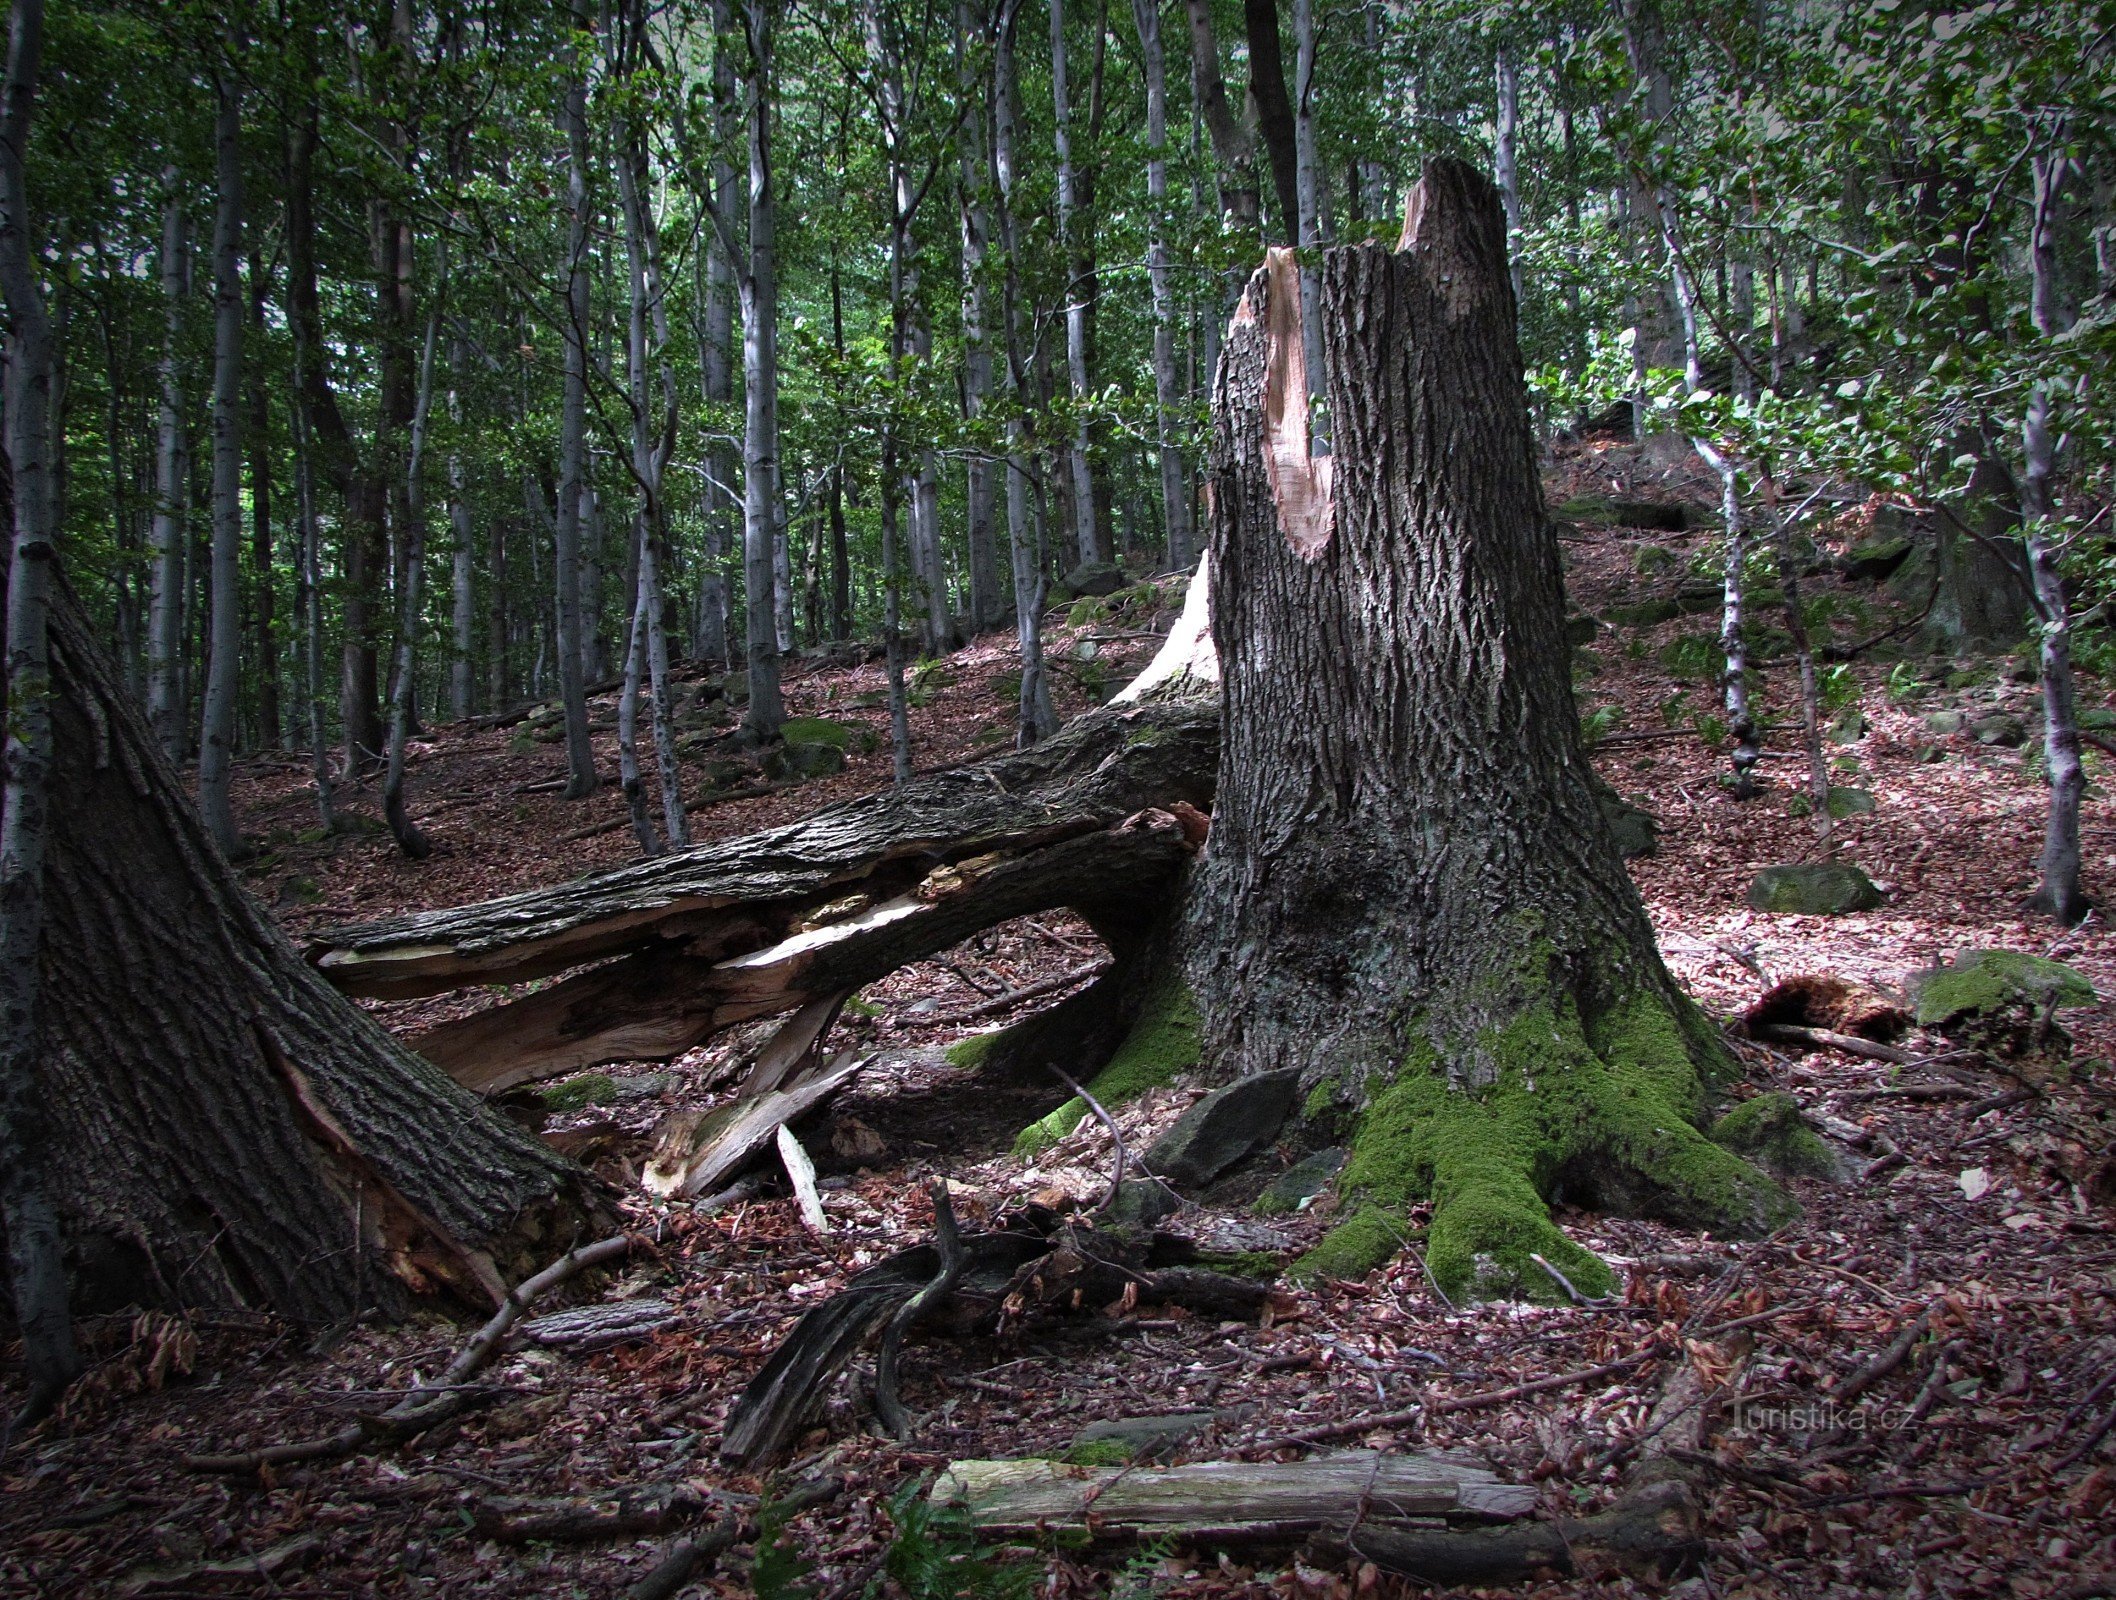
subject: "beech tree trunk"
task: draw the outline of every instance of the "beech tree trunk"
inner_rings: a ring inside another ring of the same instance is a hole
[[[47,1002],[36,1076],[51,1135],[51,1174],[83,1310],[145,1302],[262,1308],[307,1324],[339,1321],[370,1305],[401,1310],[411,1298],[443,1295],[489,1305],[513,1279],[572,1242],[585,1207],[578,1171],[461,1090],[340,996],[298,955],[221,859],[173,770],[107,664],[77,600],[60,584],[51,611],[55,791],[69,800],[51,813],[43,969]]]
[[[568,143],[567,326],[562,330],[565,351],[560,440],[560,472],[554,523],[554,560],[557,666],[568,762],[567,799],[584,798],[599,786],[588,722],[582,647],[595,622],[583,607],[581,535],[586,488],[587,379],[589,312],[587,249],[589,232],[587,90],[584,67],[566,86],[563,117]],[[592,26],[584,10],[575,8],[574,26],[584,32]]]
[[[1542,512],[1497,192],[1466,164],[1438,161],[1413,193],[1401,246],[1330,250],[1319,293],[1336,454],[1310,457],[1297,273],[1291,252],[1274,251],[1237,310],[1218,380],[1210,477],[1212,628],[1224,677],[1224,717],[1214,835],[1189,899],[1187,960],[1208,1056],[1223,1076],[1295,1067],[1357,1128],[1344,1190],[1364,1201],[1322,1259],[1363,1268],[1362,1253],[1392,1254],[1399,1236],[1387,1208],[1426,1195],[1436,1202],[1427,1261],[1449,1292],[1553,1294],[1539,1254],[1584,1289],[1608,1286],[1606,1268],[1558,1234],[1542,1203],[1560,1183],[1575,1200],[1753,1232],[1785,1209],[1774,1186],[1698,1134],[1703,1079],[1726,1066],[1712,1033],[1667,975],[1598,803],[1569,682],[1556,542]]]
[[[222,853],[233,861],[244,853],[230,804],[229,786],[235,742],[242,622],[240,587],[241,506],[241,391],[244,309],[240,271],[243,200],[240,139],[241,91],[232,63],[215,75],[217,110],[215,129],[217,206],[213,235],[214,370],[211,407],[212,462],[209,645],[198,776],[200,808]]]
[[[147,704],[156,735],[171,760],[181,761],[185,749],[183,700],[179,692],[182,633],[183,552],[185,537],[185,444],[182,423],[184,404],[180,358],[183,304],[188,293],[190,240],[173,170],[164,176],[170,194],[165,202],[160,271],[165,310],[164,344],[160,362],[160,389],[155,466],[155,496],[150,535],[153,552],[147,642]]]

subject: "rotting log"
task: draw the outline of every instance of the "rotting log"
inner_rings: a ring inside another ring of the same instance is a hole
[[[1490,1471],[1433,1457],[1358,1451],[1288,1463],[1207,1462],[1159,1469],[1085,1467],[1044,1460],[973,1460],[953,1462],[935,1483],[930,1496],[936,1506],[961,1508],[980,1530],[994,1534],[1091,1528],[1099,1535],[1170,1536],[1215,1542],[1293,1541],[1321,1528],[1378,1527],[1412,1518],[1511,1519],[1532,1514],[1540,1498],[1535,1487],[1502,1483]]]
[[[1079,718],[1040,746],[831,806],[803,821],[488,902],[332,930],[312,938],[307,955],[340,990],[361,998],[413,998],[474,984],[517,983],[642,949],[680,947],[691,956],[719,960],[770,947],[820,907],[859,896],[878,904],[912,891],[938,868],[997,852],[1015,856],[1109,828],[1142,809],[1185,803],[1210,809],[1217,758],[1217,704],[1207,696],[1118,705]],[[1123,886],[1102,886],[1111,913],[1123,911]]]

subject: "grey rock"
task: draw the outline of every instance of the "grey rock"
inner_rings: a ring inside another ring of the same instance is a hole
[[[1105,1225],[1118,1228],[1147,1229],[1180,1209],[1181,1202],[1165,1183],[1153,1178],[1134,1178],[1123,1181],[1103,1213],[1102,1220]]]
[[[1347,1156],[1345,1149],[1333,1147],[1313,1153],[1286,1170],[1270,1183],[1255,1203],[1254,1210],[1268,1214],[1298,1211],[1304,1203],[1323,1191],[1342,1168]]]
[[[1213,1410],[1165,1415],[1106,1419],[1087,1424],[1076,1433],[1065,1456],[1069,1460],[1095,1465],[1169,1460],[1184,1443],[1208,1429],[1217,1418]]]
[[[1825,862],[1770,866],[1759,872],[1748,890],[1748,903],[1759,911],[1824,916],[1874,909],[1883,903],[1880,892],[1861,868],[1847,864]]]
[[[1954,736],[1962,732],[1968,720],[1964,714],[1958,711],[1940,711],[1927,714],[1921,721],[1928,732],[1944,737]]]
[[[1659,821],[1654,814],[1608,790],[1599,796],[1601,810],[1625,860],[1657,855]]]
[[[1870,814],[1876,810],[1875,797],[1868,791],[1857,787],[1833,786],[1827,792],[1827,810],[1832,818],[1842,819],[1853,815]]]
[[[1245,1078],[1210,1093],[1191,1107],[1152,1147],[1145,1158],[1148,1169],[1180,1188],[1195,1188],[1208,1183],[1273,1139],[1292,1109],[1298,1090],[1299,1070],[1285,1069]]]
[[[1105,596],[1127,586],[1127,578],[1120,567],[1110,562],[1095,561],[1081,563],[1065,575],[1063,585],[1076,595]]]
[[[801,743],[777,746],[766,751],[762,758],[763,772],[775,781],[801,782],[842,772],[847,764],[844,749],[824,743]]]
[[[1984,745],[2008,748],[2019,748],[2026,743],[2026,728],[2020,719],[2008,714],[1997,714],[1982,718],[1971,725],[1970,731],[1977,742]]]

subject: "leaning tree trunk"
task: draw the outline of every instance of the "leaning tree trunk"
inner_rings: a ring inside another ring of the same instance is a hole
[[[584,1207],[578,1171],[468,1095],[335,992],[290,946],[220,858],[174,771],[104,658],[79,603],[60,585],[51,610],[55,793],[68,797],[51,815],[40,1088],[52,1131],[52,1179],[87,1308],[131,1301],[260,1307],[303,1322],[339,1321],[372,1304],[400,1310],[410,1298],[444,1294],[481,1303],[572,1239]]]
[[[1786,1213],[1776,1187],[1697,1133],[1705,1085],[1727,1062],[1666,971],[1597,801],[1568,678],[1557,548],[1541,507],[1497,192],[1467,165],[1437,161],[1414,192],[1398,251],[1371,245],[1328,252],[1319,297],[1336,455],[1310,458],[1297,269],[1290,252],[1274,251],[1237,310],[1218,380],[1210,492],[1214,636],[1224,676],[1223,732],[1213,840],[1190,893],[1187,961],[1209,1057],[1224,1075],[1292,1067],[1355,1133],[1342,1191],[1360,1202],[1315,1264],[1361,1266],[1395,1251],[1404,1201],[1435,1201],[1427,1263],[1449,1293],[1552,1295],[1541,1257],[1588,1293],[1609,1286],[1608,1270],[1556,1230],[1544,1201],[1560,1185],[1574,1201],[1751,1233]]]

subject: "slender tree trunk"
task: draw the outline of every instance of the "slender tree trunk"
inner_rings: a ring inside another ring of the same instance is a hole
[[[1015,597],[1017,645],[1021,664],[1016,746],[1027,749],[1056,730],[1042,651],[1041,624],[1045,591],[1040,534],[1028,506],[1034,447],[1027,420],[1032,394],[1022,322],[1019,237],[1016,219],[1016,94],[1013,35],[1019,6],[1009,0],[996,29],[993,66],[994,174],[1005,266],[1003,284],[1006,374],[1013,407],[1007,423],[1006,497],[1010,556]]]
[[[1177,367],[1175,290],[1167,242],[1166,79],[1158,0],[1133,0],[1133,17],[1139,36],[1146,89],[1149,272],[1154,315],[1154,372],[1156,391],[1156,427],[1162,499],[1165,566],[1185,572],[1194,564],[1190,487],[1178,440],[1182,392]]]
[[[1760,758],[1758,736],[1748,697],[1745,620],[1745,567],[1750,547],[1735,463],[1710,443],[1700,438],[1692,440],[1694,450],[1721,479],[1724,537],[1724,601],[1720,645],[1724,660],[1722,679],[1723,702],[1732,746],[1733,792],[1738,799],[1752,799],[1757,792],[1753,769]]]
[[[468,720],[474,709],[474,656],[476,611],[475,572],[475,537],[462,451],[452,443],[447,464],[448,506],[451,535],[451,606],[450,717],[458,723]],[[465,362],[461,338],[451,340],[450,361],[451,382],[448,403],[452,435],[460,430],[462,418],[460,391]],[[503,649],[502,636],[496,629],[493,649]]]
[[[241,161],[241,93],[232,61],[216,74],[217,111],[215,133],[217,205],[213,239],[214,367],[212,402],[212,528],[210,590],[210,642],[198,776],[201,813],[218,847],[231,862],[241,859],[245,850],[233,816],[229,793],[240,685],[242,489],[241,393],[245,310],[240,270],[243,199]]]
[[[1503,203],[1509,235],[1509,273],[1517,304],[1524,296],[1519,250],[1522,224],[1522,208],[1517,153],[1519,114],[1519,81],[1512,45],[1500,44],[1495,54],[1495,84],[1496,106],[1494,156],[1494,179]]]
[[[291,732],[282,714],[277,609],[277,574],[273,525],[274,490],[271,415],[263,373],[266,344],[265,310],[272,289],[265,261],[253,240],[249,260],[249,317],[253,354],[247,384],[248,415],[246,437],[251,508],[251,560],[253,575],[251,616],[260,748],[273,748],[291,744]]]
[[[317,515],[308,398],[302,375],[308,357],[304,335],[298,323],[294,331],[296,376],[291,425],[298,521],[299,566],[297,604],[301,616],[303,682],[306,726],[320,823],[329,832],[336,824],[325,707],[323,663],[325,643],[321,573],[321,534]]]
[[[562,331],[565,350],[559,446],[560,469],[555,517],[554,563],[557,661],[568,761],[567,799],[581,799],[592,793],[599,784],[589,732],[582,656],[588,621],[583,615],[581,540],[583,502],[586,497],[586,402],[589,318],[587,246],[590,217],[586,67],[566,86],[563,115],[569,149],[566,326]],[[575,28],[585,33],[591,27],[586,13],[577,6],[573,13]]]
[[[1284,244],[1297,244],[1300,209],[1298,168],[1294,109],[1286,85],[1276,0],[1244,0],[1244,20],[1249,52],[1250,89],[1258,126],[1270,165],[1277,209],[1272,236]]]
[[[189,241],[185,216],[176,190],[177,178],[173,168],[163,175],[170,194],[165,202],[160,271],[165,311],[165,333],[160,365],[160,393],[155,470],[155,498],[151,534],[153,560],[147,646],[147,712],[162,748],[172,761],[180,762],[186,750],[179,677],[183,646],[183,553],[186,539],[184,413],[181,364],[182,309],[189,289]]]
[[[1298,212],[1298,239],[1304,253],[1311,256],[1329,239],[1323,172],[1317,149],[1313,104],[1315,67],[1317,58],[1313,0],[1293,0],[1296,65],[1293,104],[1293,124]],[[1311,264],[1302,268],[1303,326],[1308,370],[1318,375],[1313,389],[1321,391],[1321,319],[1318,313],[1319,270]],[[1326,397],[1318,392],[1310,397],[1315,414],[1311,419],[1312,447],[1327,452],[1330,434]]]
[[[1211,628],[1223,677],[1223,726],[1212,841],[1192,884],[1185,926],[1205,1057],[1225,1076],[1284,1067],[1300,1073],[1317,1134],[1351,1129],[1351,1159],[1340,1180],[1347,1215],[1315,1263],[1358,1272],[1400,1248],[1396,1207],[1432,1200],[1425,1264],[1449,1294],[1558,1296],[1545,1261],[1588,1294],[1611,1286],[1608,1269],[1557,1230],[1544,1203],[1558,1181],[1570,1200],[1752,1235],[1779,1223],[1791,1208],[1776,1187],[1699,1134],[1704,1075],[1727,1070],[1723,1045],[1668,975],[1601,813],[1569,682],[1557,547],[1542,509],[1496,190],[1462,162],[1433,161],[1413,195],[1402,247],[1332,249],[1323,267],[1324,361],[1342,448],[1330,458],[1308,452],[1296,264],[1276,251],[1237,312],[1218,386],[1211,472]]]
[[[973,429],[984,412],[993,387],[987,260],[991,229],[989,205],[990,165],[986,148],[986,117],[981,111],[964,116],[958,142],[962,255],[963,413]],[[966,469],[965,502],[969,590],[969,633],[980,635],[997,623],[1004,605],[995,537],[995,462],[974,442]],[[974,70],[979,44],[989,31],[983,9],[986,0],[957,0],[958,93],[968,100],[981,92]]]
[[[2071,653],[2071,614],[2060,562],[2062,540],[2054,494],[2057,448],[2050,425],[2052,379],[2041,377],[2031,385],[2023,425],[2024,470],[2021,487],[2025,537],[2041,635],[2040,660],[2045,716],[2044,746],[2050,793],[2034,906],[2068,927],[2081,921],[2090,909],[2081,882],[2080,806],[2085,786]],[[2031,312],[2038,333],[2048,342],[2066,333],[2075,317],[2063,302],[2057,262],[2063,186],[2070,163],[2062,121],[2032,157]]]
[[[51,1188],[51,1127],[36,1069],[48,1039],[40,957],[45,935],[53,757],[48,619],[55,552],[51,492],[53,334],[36,265],[25,165],[42,49],[43,0],[14,0],[10,15],[5,82],[0,87],[0,291],[9,317],[6,342],[7,504],[10,539],[6,617],[7,677],[4,786],[0,786],[0,1220],[7,1234],[9,1284],[15,1321],[22,1337],[29,1387],[22,1416],[30,1421],[46,1412],[82,1369],[70,1312],[59,1215]]]
[[[408,815],[405,799],[407,740],[411,723],[426,551],[424,464],[434,386],[434,371],[441,313],[438,302],[429,316],[419,366],[407,461],[402,566],[399,580],[397,634],[391,672],[383,803],[386,821],[402,852],[412,860],[424,860],[432,846]],[[435,291],[437,298],[446,294],[445,256]]]
[[[786,717],[781,688],[781,655],[776,631],[777,585],[774,562],[780,536],[778,402],[776,206],[772,169],[773,59],[780,0],[739,0],[749,47],[749,80],[745,87],[744,121],[748,163],[748,263],[740,281],[745,408],[743,533],[749,693],[743,726],[758,741],[775,738]]]
[[[736,476],[736,453],[717,426],[705,453],[708,480],[704,491],[705,545],[698,588],[693,652],[701,659],[723,667],[731,663],[731,599],[727,569],[741,497],[732,487]],[[720,228],[710,228],[694,261],[699,306],[700,373],[707,409],[723,415],[733,400],[733,328],[736,270]],[[712,11],[716,39],[711,82],[715,137],[709,180],[713,206],[731,231],[736,221],[734,169],[726,154],[741,138],[741,116],[733,63],[736,49],[731,0],[715,0]]]
[[[620,783],[633,830],[643,858],[661,855],[662,845],[649,814],[637,752],[637,725],[644,660],[644,627],[647,605],[642,581],[634,584],[618,713],[618,744]],[[634,536],[636,542],[643,528],[643,521],[635,523]],[[642,580],[646,566],[642,560],[637,569]]]
[[[1067,271],[1065,308],[1067,367],[1072,402],[1076,410],[1076,427],[1067,448],[1075,547],[1079,562],[1096,561],[1099,552],[1094,505],[1087,404],[1091,384],[1088,349],[1088,304],[1076,249],[1077,175],[1072,152],[1071,117],[1063,0],[1049,0],[1049,7],[1058,181],[1060,251]]]
[[[1211,0],[1185,0],[1196,98],[1211,141],[1216,172],[1221,217],[1226,231],[1242,239],[1261,237],[1260,198],[1254,170],[1254,140],[1247,125],[1235,114],[1226,91],[1213,22]],[[1217,363],[1207,363],[1208,373]]]
[[[831,471],[829,510],[831,558],[831,583],[830,638],[835,641],[849,640],[854,628],[849,546],[845,514],[845,478],[842,453]],[[845,357],[841,272],[837,259],[833,253],[830,279],[834,349],[841,363]]]

